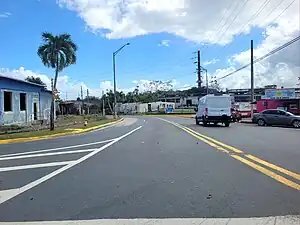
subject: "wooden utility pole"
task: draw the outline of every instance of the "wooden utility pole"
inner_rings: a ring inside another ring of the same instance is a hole
[[[253,117],[253,113],[254,111],[252,102],[253,103],[255,101],[254,96],[254,67],[253,63],[254,59],[253,52],[253,40],[251,40],[251,118]]]
[[[201,82],[202,84],[201,77],[201,72],[200,57],[200,50],[198,50],[197,53],[197,68],[198,72],[197,70],[198,78],[198,87],[200,90],[201,86]]]

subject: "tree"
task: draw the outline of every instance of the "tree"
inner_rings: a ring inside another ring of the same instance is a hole
[[[29,76],[25,79],[25,80],[29,82],[42,85],[46,86],[46,85],[39,77]]]
[[[55,75],[53,85],[53,90],[56,90],[57,79],[60,72],[65,68],[71,65],[76,63],[76,54],[77,48],[76,44],[72,40],[70,34],[63,34],[54,36],[53,34],[46,32],[42,33],[42,38],[43,42],[41,46],[39,46],[37,53],[41,60],[43,64],[47,67],[55,69]],[[54,130],[54,94],[52,94],[51,110],[50,115],[50,130]]]

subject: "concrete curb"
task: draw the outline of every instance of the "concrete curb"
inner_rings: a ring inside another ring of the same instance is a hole
[[[12,139],[0,140],[0,146],[1,144],[18,143],[32,141],[49,139],[51,138],[70,135],[79,134],[87,132],[101,128],[108,126],[113,125],[120,122],[124,120],[124,118],[119,119],[119,120],[103,124],[88,128],[80,130],[77,130],[69,132],[60,133],[49,135],[35,137],[17,138]]]

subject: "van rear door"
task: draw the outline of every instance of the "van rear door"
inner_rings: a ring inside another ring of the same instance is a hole
[[[230,98],[226,97],[222,97],[214,96],[207,99],[208,111],[208,116],[220,116],[225,115],[230,116],[231,114],[231,102]]]

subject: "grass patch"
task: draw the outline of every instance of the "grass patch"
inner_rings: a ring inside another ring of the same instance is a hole
[[[116,121],[116,119],[101,119],[103,120],[93,121],[88,122],[87,126],[83,126],[85,125],[83,123],[77,124],[72,125],[67,127],[58,127],[53,131],[51,131],[48,129],[36,131],[21,132],[17,133],[5,134],[1,134],[0,136],[0,140],[10,139],[21,138],[38,137],[56,134],[63,133],[70,133],[74,131],[75,130],[65,130],[68,129],[83,129],[104,124],[111,122]]]

